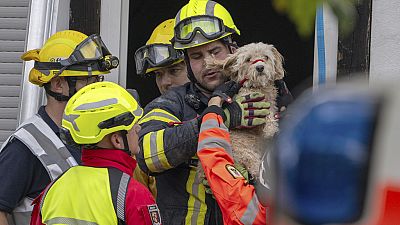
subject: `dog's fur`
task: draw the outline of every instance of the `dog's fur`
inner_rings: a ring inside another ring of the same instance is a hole
[[[278,130],[278,123],[275,117],[277,110],[276,102],[277,90],[274,84],[275,80],[283,79],[284,75],[283,62],[283,57],[273,45],[261,43],[252,43],[239,48],[232,54],[229,55],[226,59],[221,61],[210,57],[206,59],[207,68],[213,70],[221,72],[232,80],[238,82],[247,79],[238,93],[240,97],[251,93],[258,92],[265,95],[265,101],[271,102],[270,113],[267,117],[267,121],[265,125],[250,129],[237,129],[229,130],[233,148],[233,155],[235,162],[244,166],[253,177],[258,178],[259,174],[258,172],[262,156],[262,142],[266,139],[271,139]]]

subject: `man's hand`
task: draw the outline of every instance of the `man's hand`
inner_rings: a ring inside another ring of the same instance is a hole
[[[225,101],[231,104],[233,96],[237,94],[240,88],[240,85],[237,83],[233,81],[229,81],[220,85],[215,89],[210,98],[217,96],[221,98]]]
[[[257,92],[242,96],[237,96],[234,101],[230,104],[228,104],[224,110],[227,119],[225,123],[229,129],[238,128],[251,128],[260,125],[264,124],[266,121],[266,116],[270,113],[269,108],[271,103],[263,101],[266,97],[262,94]]]
[[[8,225],[7,217],[5,212],[1,211],[0,212],[0,225]]]

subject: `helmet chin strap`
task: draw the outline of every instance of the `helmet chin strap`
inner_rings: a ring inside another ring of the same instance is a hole
[[[129,148],[127,136],[127,132],[126,130],[122,130],[121,132],[123,140],[124,147],[123,151],[130,155],[131,155],[131,152]]]

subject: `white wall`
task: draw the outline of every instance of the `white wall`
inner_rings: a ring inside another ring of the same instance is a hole
[[[372,15],[371,36],[370,81],[372,82],[382,80],[391,80],[395,79],[400,81],[400,0],[372,0]]]
[[[26,41],[25,46],[26,50],[41,48],[45,41],[53,34],[61,30],[69,29],[69,10],[70,0],[31,0],[30,5]],[[44,104],[43,88],[33,84],[28,81],[30,71],[33,67],[34,63],[33,61],[24,62],[23,73],[23,82],[20,97],[20,101],[19,124],[29,118],[36,113],[40,105]]]
[[[129,9],[129,0],[102,0],[101,3],[100,28],[100,34],[103,40],[112,54],[118,57],[120,61],[119,67],[111,71],[111,74],[105,75],[105,80],[113,82],[119,84],[124,87],[126,86],[127,73],[126,75],[127,67],[128,43],[128,31]]]

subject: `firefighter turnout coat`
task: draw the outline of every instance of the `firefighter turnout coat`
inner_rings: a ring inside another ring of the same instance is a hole
[[[200,182],[196,173],[198,161],[196,154],[199,129],[199,123],[197,117],[207,106],[208,99],[191,83],[171,89],[165,94],[149,103],[145,109],[145,115],[140,121],[142,128],[140,135],[140,144],[141,150],[140,154],[136,156],[139,166],[147,173],[156,176],[157,196],[156,202],[160,209],[162,219],[164,224],[172,225],[177,224],[222,224],[222,215],[212,195],[206,194],[204,186]]]

